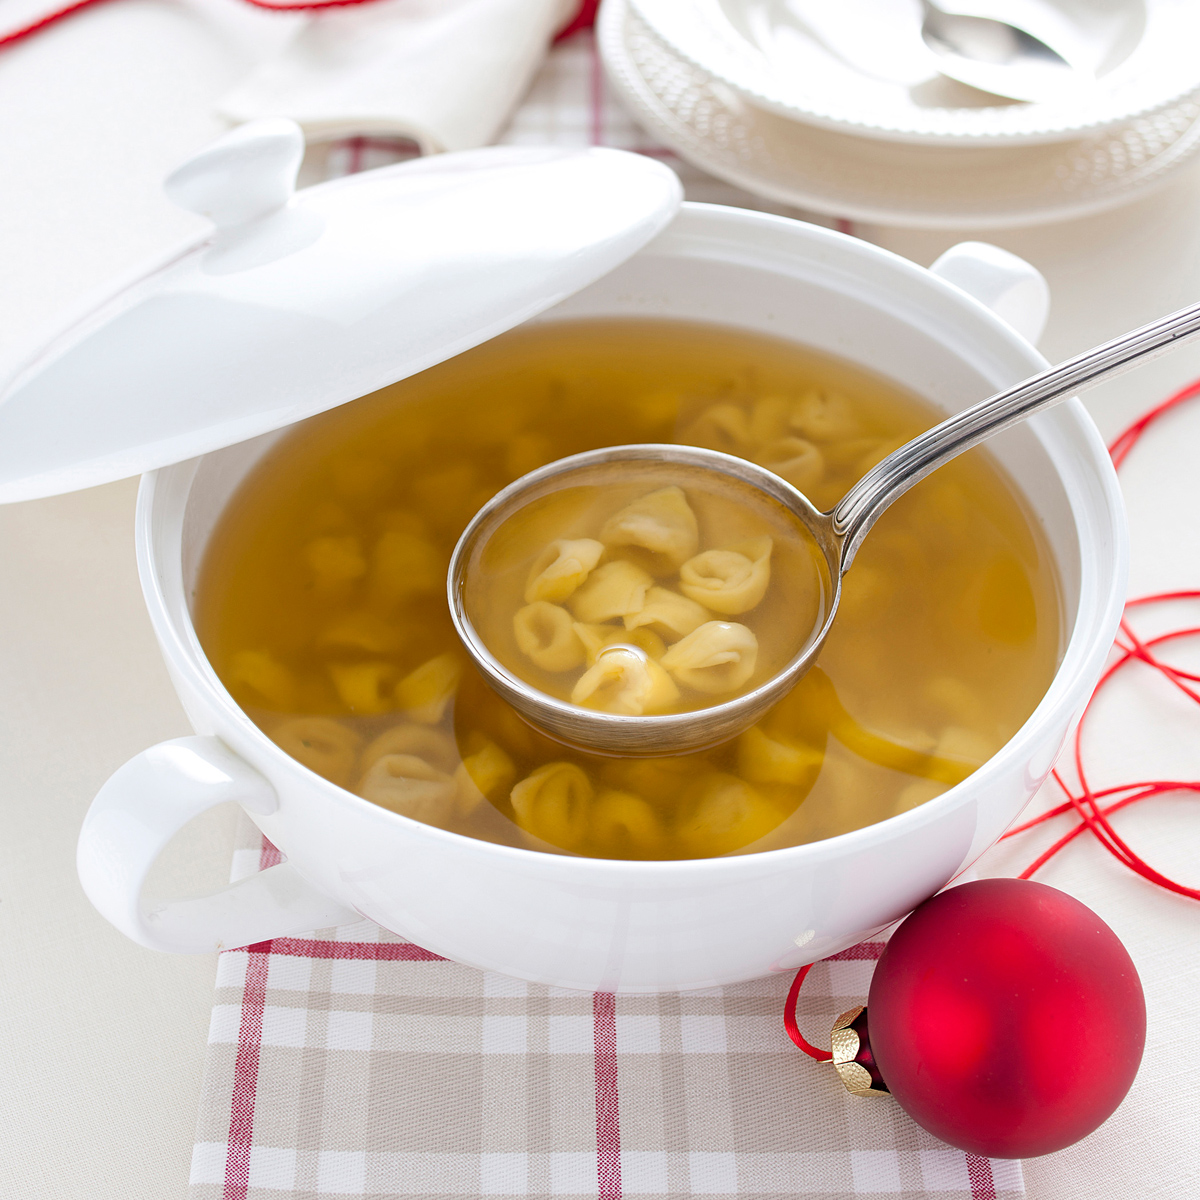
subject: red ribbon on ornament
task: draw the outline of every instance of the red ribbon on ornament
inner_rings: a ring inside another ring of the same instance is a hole
[[[793,1042],[805,1053],[818,1062],[828,1062],[832,1060],[832,1053],[814,1046],[805,1039],[799,1030],[796,1018],[796,1009],[800,989],[807,975],[815,964],[808,964],[799,969],[792,983],[785,1001],[784,1020],[786,1031]]]
[[[76,2],[53,11],[20,28],[0,37],[0,49],[16,43],[75,13],[106,0],[76,0]],[[276,12],[301,12],[354,6],[375,2],[375,0],[299,0],[295,2],[276,2],[272,0],[244,0],[253,6]],[[558,42],[581,29],[591,27],[595,21],[599,0],[583,0],[581,7],[574,17],[556,35],[553,41]]]

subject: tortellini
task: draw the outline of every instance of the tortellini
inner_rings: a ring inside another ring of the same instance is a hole
[[[368,566],[360,538],[352,534],[318,537],[304,547],[304,558],[315,586],[321,591],[335,591],[358,580],[366,574]]]
[[[606,564],[593,571],[584,584],[570,597],[569,606],[578,621],[591,624],[603,622],[639,612],[644,605],[647,593],[654,581],[645,570],[626,560],[617,560]]]
[[[590,834],[593,840],[608,853],[618,857],[651,858],[661,851],[664,834],[663,824],[651,806],[639,796],[626,791],[608,790],[597,796],[591,807]]]
[[[753,441],[749,419],[743,408],[731,403],[721,403],[709,407],[684,432],[682,440],[686,443],[737,455],[743,455],[751,448]]]
[[[514,635],[519,649],[541,668],[553,672],[567,671],[582,664],[585,656],[584,645],[577,634],[572,616],[565,608],[544,600],[538,600],[518,610],[513,619]]]
[[[309,769],[336,785],[346,786],[358,760],[362,738],[353,730],[325,716],[298,716],[271,729],[271,740],[282,750]]]
[[[861,433],[861,424],[853,404],[841,393],[812,391],[799,398],[794,405],[791,418],[791,426],[804,437],[820,442],[853,438]]]
[[[749,440],[758,446],[777,441],[788,433],[793,404],[786,396],[770,395],[758,399],[752,406],[748,421]]]
[[[758,605],[765,594],[771,578],[770,561],[773,545],[771,537],[761,537],[736,548],[707,551],[684,563],[680,571],[680,588],[687,597],[718,613],[729,615],[745,613]]]
[[[365,772],[381,757],[391,754],[414,755],[423,759],[445,773],[453,772],[459,761],[458,751],[452,738],[442,731],[422,725],[405,723],[391,727],[376,737],[363,751],[359,762],[360,770]]]
[[[621,790],[631,791],[649,800],[663,804],[673,801],[685,786],[703,767],[697,756],[687,755],[660,759],[647,758],[607,759],[602,767],[602,777],[605,782]]]
[[[637,547],[647,551],[671,571],[676,570],[697,552],[699,535],[697,519],[683,490],[676,485],[654,491],[634,501],[609,518],[600,531],[600,540],[608,547]]]
[[[322,629],[315,640],[316,649],[323,651],[361,653],[377,655],[394,653],[404,641],[403,634],[394,622],[387,621],[376,613],[366,610],[354,610],[343,614]]]
[[[947,784],[937,781],[922,779],[910,783],[900,791],[894,802],[892,809],[892,816],[908,811],[925,803],[947,790]]]
[[[459,814],[466,815],[486,798],[493,799],[510,788],[515,778],[516,770],[511,758],[499,745],[477,731],[468,738],[467,754],[455,771],[454,776]]]
[[[415,524],[401,520],[396,522],[397,527],[385,530],[380,536],[372,553],[369,584],[372,595],[379,603],[392,604],[416,595],[436,593],[444,588],[448,561],[430,539]]]
[[[626,631],[647,628],[665,638],[676,640],[690,633],[710,618],[710,613],[703,605],[667,588],[655,586],[648,590],[643,607],[638,612],[626,615],[623,621]]]
[[[733,775],[713,771],[693,785],[685,796],[682,813],[676,827],[677,835],[686,849],[708,855],[724,853],[738,849],[764,836],[777,826],[785,815],[747,782]]]
[[[613,714],[640,715],[674,712],[721,702],[752,678],[758,659],[758,637],[748,626],[721,619],[757,608],[772,583],[773,536],[745,537],[756,528],[775,529],[751,509],[700,507],[707,520],[737,542],[698,553],[701,529],[688,493],[676,485],[642,494],[607,517],[593,516],[600,504],[576,500],[564,520],[574,533],[586,530],[591,520],[598,538],[559,538],[544,546],[522,574],[526,604],[515,611],[511,624],[517,649],[525,661],[552,675],[580,671],[558,685],[542,677],[528,680],[563,700]],[[757,431],[786,431],[791,402],[776,396],[756,407],[752,423]],[[538,509],[538,530],[547,528],[553,510]],[[663,570],[677,573],[674,579],[662,578]]]
[[[250,691],[253,702],[279,710],[294,709],[298,698],[298,686],[293,672],[265,650],[241,650],[230,656],[227,675],[231,683],[240,685]]]
[[[305,716],[287,720],[270,729],[270,738],[283,750],[310,770],[341,786],[347,785],[355,768],[362,739],[358,733],[333,719],[316,716]]]
[[[573,762],[551,762],[539,768],[511,789],[511,803],[516,821],[523,829],[554,846],[579,853],[600,853],[611,857],[653,858],[662,852],[666,833],[665,823],[655,809],[639,796],[626,790],[607,788],[598,793],[587,773]]]
[[[385,662],[363,662],[357,663],[333,664],[329,665],[329,673],[339,697],[350,712],[356,715],[373,715],[388,711],[392,706],[392,699],[388,692],[388,685],[395,680],[396,669],[392,664]]]
[[[585,624],[578,622],[574,626],[575,633],[584,649],[587,667],[593,666],[602,651],[612,645],[631,645],[645,652],[652,660],[659,661],[665,652],[666,645],[658,634],[647,628],[625,629],[620,626],[608,624]]]
[[[806,494],[817,487],[826,475],[826,460],[823,451],[815,442],[826,443],[841,436],[839,429],[858,429],[858,419],[843,396],[812,391],[798,398],[769,394],[756,400],[748,411],[733,403],[721,402],[707,408],[685,432],[683,441],[751,459],[779,475]]]
[[[455,692],[462,672],[462,664],[454,654],[446,653],[429,660],[400,680],[395,689],[395,698],[399,706],[413,720],[423,724],[433,725],[439,722]]]
[[[784,479],[805,494],[821,481],[825,471],[824,455],[813,442],[798,437],[788,436],[765,443],[755,456],[756,461]]]
[[[808,786],[814,780],[824,761],[824,747],[816,747],[803,742],[777,739],[770,736],[757,725],[740,735],[737,745],[737,758],[738,768],[743,778],[752,783]]]
[[[972,770],[976,769],[989,759],[999,748],[999,744],[982,732],[958,724],[946,726],[934,749],[935,756],[967,763]]]
[[[572,703],[616,714],[638,715],[662,712],[678,700],[679,690],[664,669],[648,656],[633,649],[617,646],[604,651],[576,683],[571,694]]]
[[[361,797],[390,810],[431,824],[441,824],[446,818],[449,806],[457,794],[454,778],[414,755],[388,754],[377,759],[361,778],[357,790]]]
[[[517,823],[534,835],[560,847],[571,847],[586,836],[590,802],[594,796],[594,789],[586,773],[578,765],[568,762],[550,762],[539,768],[512,788],[510,800]]]
[[[567,599],[584,581],[597,565],[604,550],[604,544],[593,538],[572,539],[559,539],[549,544],[535,562],[525,587],[524,598],[527,604],[543,601],[558,604]]]
[[[661,664],[680,682],[700,692],[715,694],[736,691],[750,679],[756,666],[758,649],[757,638],[749,628],[737,623],[713,621],[703,625],[668,649]]]

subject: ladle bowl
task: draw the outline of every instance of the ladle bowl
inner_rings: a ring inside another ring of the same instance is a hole
[[[456,631],[486,681],[525,718],[556,739],[602,753],[659,756],[691,752],[722,742],[751,726],[813,666],[833,625],[841,595],[841,581],[874,523],[901,495],[941,466],[994,435],[1049,408],[1077,392],[1155,356],[1200,333],[1200,304],[1188,307],[1041,372],[954,415],[900,447],[865,474],[830,512],[820,512],[802,493],[773,472],[736,456],[691,446],[650,444],[613,447],[564,458],[527,474],[494,496],[470,521],[452,555],[447,580],[449,608]],[[680,473],[717,472],[780,502],[809,532],[824,556],[827,573],[826,601],[802,646],[786,665],[751,691],[699,710],[671,714],[627,715],[604,712],[559,700],[524,681],[501,663],[483,642],[468,613],[468,566],[482,543],[514,512],[589,472],[602,474],[607,465],[638,463],[671,463]]]
[[[457,542],[448,571],[448,604],[455,630],[488,684],[530,722],[557,740],[607,754],[662,756],[695,751],[723,742],[748,728],[789,691],[811,665],[828,632],[840,593],[837,544],[825,538],[826,519],[795,487],[770,470],[733,455],[688,445],[640,444],[605,448],[566,457],[530,472],[502,490],[477,512]],[[614,466],[640,464],[646,468],[648,488],[671,483],[685,487],[708,474],[776,503],[818,537],[826,568],[821,584],[822,600],[810,629],[796,632],[799,650],[779,671],[751,690],[726,701],[695,710],[669,714],[629,715],[600,711],[558,699],[532,685],[504,665],[489,648],[469,614],[472,567],[492,537],[515,512],[562,488],[604,483]]]

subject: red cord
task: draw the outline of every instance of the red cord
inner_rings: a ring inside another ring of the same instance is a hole
[[[106,0],[76,0],[76,2],[53,11],[28,24],[0,37],[0,48],[19,42],[68,16]],[[277,12],[302,12],[353,6],[375,2],[375,0],[300,0],[296,2],[277,2],[273,0],[245,0],[255,7]],[[555,43],[581,29],[591,27],[595,20],[599,0],[583,0],[581,7],[574,17],[554,38]]]
[[[811,1045],[800,1032],[796,1021],[795,1010],[801,986],[814,964],[809,964],[799,969],[791,985],[785,1002],[784,1021],[786,1030],[793,1042],[804,1052],[816,1061],[827,1062],[832,1060],[832,1054]]]
[[[557,43],[567,38],[582,29],[590,28],[594,25],[597,15],[600,0],[582,0],[582,4],[574,17],[555,35],[554,42]]]
[[[76,0],[76,2],[53,11],[28,24],[0,37],[0,48],[16,43],[81,10],[106,1],[102,0]],[[298,3],[275,3],[270,0],[245,0],[250,4],[260,8],[281,12],[294,11],[308,11],[327,8],[342,7],[374,2],[374,0],[304,0]]]
[[[1200,781],[1150,780],[1123,784],[1097,791],[1090,786],[1084,763],[1083,740],[1087,719],[1096,697],[1115,676],[1131,663],[1140,663],[1155,670],[1191,700],[1200,705],[1200,691],[1188,685],[1200,683],[1200,674],[1189,672],[1163,661],[1154,651],[1162,644],[1200,635],[1200,627],[1179,628],[1146,640],[1139,637],[1129,621],[1129,610],[1150,605],[1200,600],[1200,590],[1184,589],[1129,599],[1114,648],[1118,656],[1107,666],[1087,704],[1074,734],[1073,755],[1078,781],[1078,794],[1073,793],[1056,770],[1052,776],[1067,798],[1065,802],[1008,831],[1003,838],[1015,836],[1045,822],[1073,812],[1079,821],[1024,870],[1019,877],[1027,880],[1078,835],[1089,831],[1110,854],[1145,879],[1178,895],[1200,900],[1200,890],[1171,880],[1146,863],[1116,832],[1109,820],[1109,815],[1149,797],[1182,792],[1200,793]],[[1119,434],[1108,448],[1115,466],[1119,468],[1150,426],[1170,410],[1200,395],[1199,379],[1144,414]],[[1100,802],[1112,798],[1108,805]]]
[[[0,37],[0,48],[24,39],[46,27],[72,14],[102,1],[103,0],[77,0],[77,2],[47,14],[36,20],[7,34]]]
[[[1150,410],[1120,433],[1108,448],[1115,467],[1119,470],[1125,459],[1149,426],[1170,410],[1200,394],[1200,379],[1182,389],[1154,408]]]
[[[1128,621],[1129,610],[1152,605],[1200,600],[1200,589],[1185,589],[1128,599],[1114,648],[1118,656],[1107,666],[1089,700],[1074,734],[1073,756],[1080,789],[1075,795],[1055,770],[1052,777],[1067,798],[1064,802],[1009,830],[1003,838],[1019,835],[1058,817],[1073,813],[1079,820],[1021,873],[1019,878],[1028,879],[1079,835],[1089,831],[1112,856],[1146,880],[1176,894],[1200,901],[1200,890],[1173,881],[1149,865],[1116,833],[1108,818],[1111,814],[1146,799],[1170,793],[1200,793],[1200,780],[1148,780],[1121,784],[1098,790],[1092,789],[1084,765],[1082,744],[1086,721],[1095,698],[1114,677],[1131,663],[1140,663],[1155,670],[1198,705],[1200,693],[1188,684],[1200,684],[1200,674],[1189,672],[1165,662],[1154,652],[1160,645],[1200,635],[1200,627],[1183,627],[1145,640],[1138,636]],[[1149,427],[1162,416],[1184,402],[1200,395],[1200,379],[1143,415],[1120,434],[1108,449],[1118,469]],[[810,1057],[821,1062],[831,1061],[832,1055],[811,1045],[800,1032],[794,1015],[800,990],[812,964],[798,970],[785,1001],[784,1024],[793,1042]]]

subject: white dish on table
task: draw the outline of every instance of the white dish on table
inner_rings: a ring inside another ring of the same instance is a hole
[[[901,917],[995,843],[1044,780],[1103,667],[1123,605],[1127,551],[1121,496],[1102,439],[1077,400],[1011,430],[988,444],[1042,526],[1060,578],[1065,645],[1048,693],[1013,740],[966,781],[917,809],[838,837],[770,852],[662,863],[559,856],[466,838],[380,808],[320,778],[282,751],[235,704],[201,650],[189,608],[208,537],[239,483],[296,418],[428,365],[523,321],[610,316],[699,320],[791,338],[886,374],[949,413],[1046,365],[1033,346],[1047,310],[1044,280],[1026,263],[985,245],[958,247],[928,271],[869,244],[795,221],[742,210],[680,203],[675,177],[652,161],[616,152],[501,148],[423,160],[290,195],[300,151],[298,130],[284,121],[241,129],[172,176],[173,196],[217,215],[217,229],[68,329],[30,362],[0,405],[0,499],[17,500],[145,466],[135,530],[144,596],[170,675],[198,735],[149,748],[118,771],[96,797],[80,835],[78,865],[85,891],[104,915],[140,944],[199,953],[367,917],[442,955],[483,968],[566,987],[634,992],[704,987],[791,969],[836,951]],[[200,811],[238,801],[288,861],[208,897],[148,904],[140,895],[146,875],[170,839]],[[123,458],[111,444],[93,461],[77,457],[86,435],[67,425],[118,429],[128,444]],[[485,195],[468,232],[461,223]]]
[[[1200,149],[1200,96],[1190,96],[1173,107],[1082,139],[1038,145],[974,146],[916,145],[843,134],[760,109],[707,72],[681,58],[631,9],[629,0],[605,0],[597,29],[601,54],[618,93],[649,132],[699,168],[770,200],[841,218],[916,228],[963,229],[1017,227],[1081,217],[1132,202],[1172,179],[1194,162]]]
[[[1043,30],[1052,44],[1071,43],[1077,58],[1098,75],[1094,87],[1055,101],[1035,104],[1004,101],[939,75],[936,57],[920,39],[921,9],[916,0],[716,0],[631,0],[635,11],[681,59],[701,69],[757,105],[793,119],[874,138],[945,145],[1015,145],[1072,139],[1166,109],[1200,87],[1200,59],[1190,50],[1200,43],[1200,7],[1188,0],[1010,0],[1006,3],[960,2],[951,7],[957,12],[1018,20],[1033,33]]]

